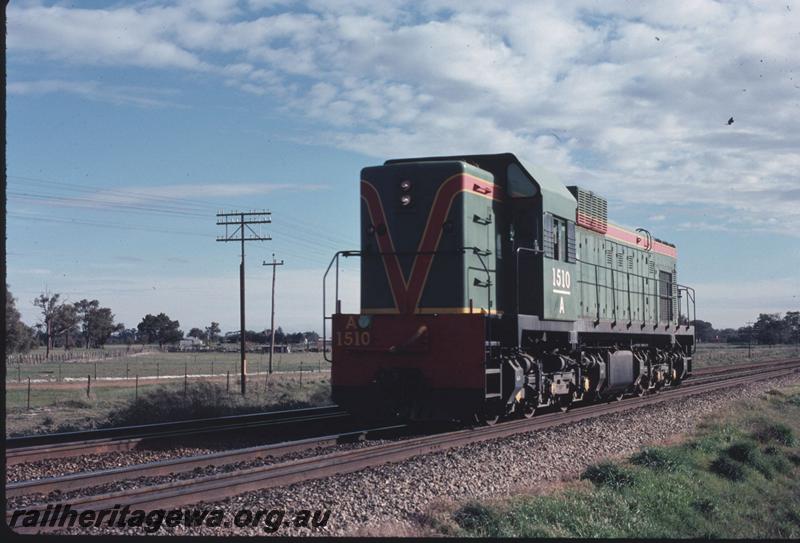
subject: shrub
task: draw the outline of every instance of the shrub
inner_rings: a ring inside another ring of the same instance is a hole
[[[791,428],[781,423],[774,423],[764,427],[755,432],[754,437],[763,443],[776,442],[788,446],[794,445],[795,441],[795,437]]]
[[[454,519],[462,528],[474,531],[484,529],[492,522],[493,514],[489,508],[479,503],[469,503],[464,506],[454,513]]]
[[[749,441],[742,441],[733,444],[726,449],[725,453],[731,458],[747,464],[752,464],[757,458],[759,450],[754,443]]]
[[[746,472],[744,466],[726,456],[719,456],[710,466],[711,471],[721,476],[733,481],[743,481],[746,477]]]
[[[636,454],[631,458],[631,462],[637,465],[643,466],[656,471],[669,472],[673,472],[680,468],[682,462],[677,456],[676,451],[672,451],[658,448],[648,448]]]
[[[597,486],[605,486],[616,490],[633,485],[635,482],[635,475],[630,471],[616,464],[606,462],[591,466],[585,470],[581,476],[581,480],[587,479]]]
[[[163,386],[157,388],[139,396],[138,401],[134,401],[123,407],[111,411],[108,416],[108,426],[115,426],[133,425],[169,421],[222,416],[234,414],[241,411],[240,406],[240,396],[229,394],[224,386],[202,381],[188,384],[185,400],[183,393]]]
[[[702,514],[707,517],[717,514],[719,509],[717,504],[713,501],[706,498],[702,498],[695,501],[691,504],[694,509]]]

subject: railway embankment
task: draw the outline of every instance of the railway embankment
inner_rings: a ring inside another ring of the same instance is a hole
[[[686,440],[669,445],[651,445],[623,458],[591,464],[578,477],[505,499],[476,500],[439,511],[427,519],[426,524],[436,532],[447,535],[501,537],[697,538],[798,539],[800,533],[800,385],[771,389],[721,412],[709,412]]]

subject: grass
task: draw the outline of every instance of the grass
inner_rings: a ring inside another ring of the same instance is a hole
[[[127,356],[89,362],[48,362],[37,364],[12,364],[7,367],[6,382],[25,382],[29,376],[33,380],[47,380],[56,381],[60,378],[86,379],[87,375],[97,378],[132,378],[136,375],[143,376],[156,376],[183,375],[185,370],[189,375],[217,374],[222,376],[228,371],[237,373],[240,362],[239,351],[226,353],[220,352],[136,352],[138,346]],[[273,371],[298,371],[302,365],[304,371],[330,369],[330,364],[324,360],[322,353],[306,352],[308,353],[274,353],[273,358]],[[269,353],[261,353],[247,353],[248,367],[250,372],[267,372]]]
[[[227,409],[228,415],[243,409],[254,411],[270,408],[283,408],[330,403],[329,363],[323,360],[323,353],[274,353],[273,358],[273,374],[269,392],[264,392],[269,353],[247,353],[251,390],[244,402],[232,399],[238,397],[240,356],[238,352],[227,353],[137,352],[140,346],[134,346],[129,356],[88,362],[25,364],[6,367],[6,435],[14,435],[85,429],[114,423],[107,418],[131,405],[138,396],[140,402],[152,392],[169,398],[182,397],[184,370],[189,375],[191,388],[197,380],[209,381],[225,389],[228,371],[231,381],[230,403],[216,403],[216,409]],[[26,383],[29,376],[32,382],[29,411]],[[92,380],[90,397],[85,396],[88,375]],[[125,346],[115,346],[115,352],[123,351]],[[203,411],[198,403],[194,412]],[[300,387],[300,368],[304,385]],[[137,393],[136,376],[140,379]],[[154,383],[156,377],[162,381]]]
[[[748,355],[748,348],[746,344],[742,345],[722,343],[703,343],[697,345],[697,349],[693,359],[693,368],[697,369],[705,367],[738,364],[743,363],[758,362],[800,355],[800,348],[796,345],[752,345]]]
[[[800,450],[797,437],[800,432],[800,385],[771,393],[718,419],[706,421],[689,440],[679,445],[646,448],[623,461],[600,463],[585,470],[580,479],[548,495],[518,496],[489,503],[471,502],[428,516],[427,527],[435,534],[468,537],[715,538],[800,538]]]
[[[166,384],[140,385],[137,392],[133,385],[124,387],[93,384],[89,398],[84,386],[77,388],[64,388],[62,384],[51,387],[37,387],[32,389],[31,410],[26,409],[26,388],[6,389],[6,432],[7,436],[59,432],[104,427],[236,414],[240,413],[314,406],[330,404],[330,379],[327,373],[303,373],[301,383],[300,374],[275,374],[267,380],[264,376],[250,378],[248,392],[244,398],[240,395],[238,379],[232,377],[228,392],[225,378],[189,381],[185,395],[183,379]]]

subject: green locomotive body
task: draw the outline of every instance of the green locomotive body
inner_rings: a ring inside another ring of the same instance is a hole
[[[679,320],[682,300],[686,302],[687,316],[693,307],[694,291],[677,284],[677,251],[674,245],[654,238],[643,228],[633,231],[608,222],[605,199],[577,186],[565,187],[553,174],[526,167],[511,153],[388,160],[384,165],[362,169],[361,192],[361,312],[356,315],[333,315],[333,400],[361,414],[381,412],[415,418],[446,418],[474,416],[487,420],[514,414],[529,416],[539,407],[555,404],[565,409],[574,401],[642,393],[681,381],[690,372],[695,330]]]

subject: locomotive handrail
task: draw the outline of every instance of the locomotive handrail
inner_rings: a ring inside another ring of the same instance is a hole
[[[681,293],[686,292],[686,329],[688,330],[692,321],[696,320],[695,288],[679,284],[677,286],[679,300],[683,297]],[[689,305],[691,301],[691,315],[690,317]],[[679,303],[679,314],[680,312],[680,301]]]
[[[337,313],[340,311],[340,304],[338,288],[339,278],[339,259],[341,255],[347,258],[353,256],[361,256],[361,250],[343,250],[335,253],[330,262],[323,276],[323,342],[322,349],[324,358],[327,362],[332,363],[332,358],[333,346],[331,343],[331,355],[329,359],[326,349],[327,338],[326,331],[326,322],[334,317],[327,317],[326,304],[326,291],[327,277],[332,267],[336,262],[335,291],[335,309]]]

